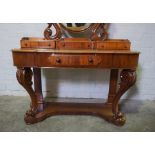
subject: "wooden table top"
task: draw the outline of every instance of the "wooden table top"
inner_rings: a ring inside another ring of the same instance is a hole
[[[89,54],[94,53],[95,55],[95,53],[99,54],[102,53],[100,54],[107,53],[112,53],[117,54],[115,53],[121,54],[119,53],[128,54],[137,54],[141,53],[137,51],[123,50],[65,50],[49,49],[24,49],[18,48],[20,49],[12,49],[12,52],[26,52],[24,53],[29,52],[39,52],[54,53],[64,53],[79,54],[85,53]]]

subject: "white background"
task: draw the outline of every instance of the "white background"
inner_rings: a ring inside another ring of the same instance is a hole
[[[92,1],[82,0],[75,1],[71,0],[55,0],[57,1],[49,0],[40,1],[32,0],[23,1],[21,0],[1,0],[0,9],[0,20],[2,23],[7,22],[14,22],[18,23],[23,22],[23,23],[28,22],[28,23],[35,22],[39,23],[58,22],[98,22],[117,23],[140,22],[144,23],[151,22],[155,22],[154,0],[99,0]],[[150,154],[148,155],[154,154],[154,145],[155,133],[85,133],[27,133],[1,133],[0,136],[1,142],[0,140],[1,152],[3,154],[21,154],[49,154],[60,155],[64,154],[66,155],[79,154],[83,155],[90,154],[88,155],[105,154],[125,154],[129,155],[134,154]],[[8,53],[7,53],[10,64],[11,67],[11,58]],[[1,49],[1,56],[3,55],[4,49]],[[16,82],[11,78],[12,82],[10,85]],[[12,42],[11,48],[16,45]],[[3,61],[0,61],[1,68],[5,66],[1,65]],[[18,44],[18,38],[16,38],[16,44]],[[141,62],[144,62],[145,56]],[[152,86],[152,83],[147,84]],[[11,72],[14,72],[13,68]],[[151,72],[155,72],[152,69]],[[0,78],[2,75],[0,73]],[[137,32],[136,30],[135,36]],[[19,38],[22,36],[18,36]]]

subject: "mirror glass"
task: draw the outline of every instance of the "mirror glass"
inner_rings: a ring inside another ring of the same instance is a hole
[[[67,29],[73,31],[83,31],[89,28],[91,24],[92,23],[62,23],[62,26]]]

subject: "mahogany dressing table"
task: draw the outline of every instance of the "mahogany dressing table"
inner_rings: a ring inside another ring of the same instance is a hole
[[[94,115],[99,116],[112,123],[119,126],[124,125],[125,121],[125,117],[120,110],[119,101],[121,97],[129,88],[135,84],[136,80],[136,69],[138,64],[139,52],[135,52],[130,50],[130,44],[129,40],[108,39],[108,35],[106,29],[106,24],[99,23],[91,24],[78,23],[74,24],[70,23],[66,24],[55,23],[55,24],[50,23],[44,32],[44,38],[22,38],[21,43],[21,49],[12,49],[13,60],[14,64],[17,68],[17,72],[16,74],[18,82],[23,86],[30,96],[31,102],[30,109],[26,112],[25,117],[25,121],[27,124],[31,124],[39,122],[43,120],[52,115],[71,114]],[[93,68],[110,69],[109,92],[107,102],[102,104],[100,103],[45,103],[42,92],[41,77],[41,69],[46,67],[53,68],[53,67],[66,68]],[[90,35],[88,38],[65,38],[63,35],[64,31],[75,33],[82,33],[88,31]],[[53,34],[53,29],[55,29],[55,34]],[[119,77],[120,79],[119,85],[118,82]],[[34,78],[32,81],[32,77]]]

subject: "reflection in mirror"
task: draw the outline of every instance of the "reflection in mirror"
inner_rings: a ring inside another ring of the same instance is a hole
[[[62,26],[67,29],[73,31],[83,31],[89,28],[91,24],[92,23],[62,23]]]

